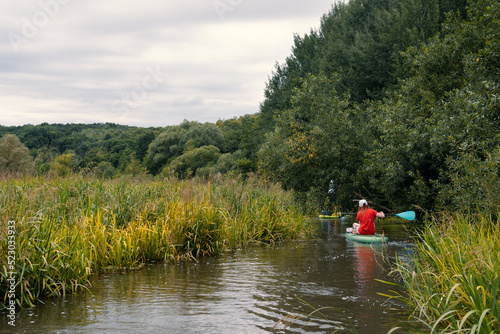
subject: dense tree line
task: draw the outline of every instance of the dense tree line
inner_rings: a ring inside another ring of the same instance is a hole
[[[460,1],[417,0],[411,1],[367,0],[353,0],[346,4],[339,4],[327,15],[323,17],[320,29],[296,40],[293,52],[284,65],[279,65],[269,82],[261,112],[265,118],[275,120],[275,130],[269,134],[260,152],[262,170],[308,199],[322,203],[326,197],[331,203],[352,208],[352,199],[364,197],[381,206],[401,210],[414,206],[427,210],[448,209],[477,209],[494,213],[500,205],[500,130],[499,79],[500,49],[499,26],[500,6],[498,0]]]
[[[143,128],[124,126],[110,123],[102,124],[50,124],[44,123],[39,125],[8,126],[0,126],[0,135],[14,135],[27,148],[26,152],[34,162],[32,172],[39,173],[47,173],[51,168],[60,174],[64,174],[75,170],[88,169],[94,169],[108,176],[113,176],[118,173],[140,173],[143,169],[141,165],[150,143],[161,129],[155,128]]]
[[[242,117],[219,121],[215,124],[184,121],[179,125],[162,128],[144,128],[120,125],[111,123],[99,124],[49,124],[14,126],[0,126],[0,171],[15,172],[26,172],[42,174],[52,172],[58,175],[63,175],[76,171],[85,171],[94,172],[105,177],[113,177],[125,174],[134,174],[149,173],[154,175],[162,173],[167,174],[172,173],[182,178],[197,175],[206,176],[216,173],[245,173],[256,170],[256,149],[253,133],[257,115],[247,115]]]
[[[163,128],[141,128],[110,124],[47,124],[0,128],[0,170],[64,174],[83,169],[95,171],[106,177],[142,173],[176,175],[181,178],[219,173],[243,173],[258,171],[279,182],[287,189],[293,189],[302,203],[314,204],[317,208],[353,208],[353,199],[364,197],[375,205],[396,210],[404,210],[414,207],[426,210],[447,209],[477,209],[494,213],[500,205],[500,145],[499,66],[500,62],[499,25],[500,6],[498,0],[352,0],[347,3],[338,3],[322,17],[320,27],[303,36],[295,36],[291,55],[281,64],[277,64],[266,85],[265,96],[258,113],[212,123],[189,121]]]
[[[192,175],[206,176],[217,173],[226,173],[232,171],[237,173],[255,171],[256,167],[255,157],[258,147],[254,145],[254,135],[252,131],[256,122],[257,116],[253,115],[248,115],[227,120],[220,120],[216,124],[185,121],[179,125],[166,127],[151,144],[145,162],[148,168],[153,174],[163,173],[172,173],[183,178]]]

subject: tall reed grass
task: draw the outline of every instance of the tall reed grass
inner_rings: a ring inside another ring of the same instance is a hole
[[[96,275],[108,270],[118,270],[138,268],[147,262],[173,262],[217,254],[225,250],[237,248],[252,242],[272,243],[277,241],[304,237],[311,231],[301,211],[293,204],[292,194],[281,190],[278,185],[267,183],[254,177],[247,178],[213,177],[209,182],[202,179],[182,180],[170,178],[160,180],[151,178],[111,180],[106,181],[89,177],[75,175],[67,178],[26,178],[0,181],[0,293],[4,308],[7,301],[6,280],[10,271],[7,266],[7,221],[16,221],[16,301],[19,306],[30,306],[47,296],[58,296],[86,289]]]
[[[403,298],[414,311],[413,315],[429,328],[429,333],[500,333],[500,224],[485,216],[465,217],[457,216],[425,228],[416,245],[416,256],[411,263],[398,262],[396,272],[401,275],[408,295]]]

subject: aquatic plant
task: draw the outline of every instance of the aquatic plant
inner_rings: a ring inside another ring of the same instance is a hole
[[[180,180],[173,178],[158,179],[145,177],[114,180],[105,180],[78,175],[61,178],[29,178],[2,180],[0,186],[0,294],[4,308],[8,300],[7,280],[14,271],[16,290],[16,305],[29,306],[47,296],[59,296],[87,289],[96,275],[106,271],[138,269],[146,262],[177,262],[215,254],[240,247],[252,242],[269,243],[306,236],[311,231],[302,213],[294,204],[291,194],[282,190],[277,184],[266,183],[258,178],[216,177],[209,180],[202,179]],[[13,267],[8,267],[8,221],[15,223],[15,259]]]
[[[402,279],[408,295],[400,297],[414,310],[413,315],[429,328],[429,333],[500,333],[500,253],[498,249],[500,242],[500,225],[491,218],[483,215],[447,217],[438,224],[429,225],[422,231],[415,246],[416,254],[411,263],[399,261],[396,270]]]

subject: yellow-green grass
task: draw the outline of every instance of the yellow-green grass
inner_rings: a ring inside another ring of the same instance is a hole
[[[7,280],[12,272],[8,260],[8,221],[15,222],[15,247],[14,275],[16,287],[16,303],[20,306],[29,306],[48,296],[58,296],[85,289],[98,274],[108,270],[136,269],[148,262],[173,262],[217,254],[222,251],[237,248],[252,242],[272,243],[277,241],[306,237],[311,231],[299,208],[293,204],[292,194],[281,190],[278,185],[267,183],[255,177],[245,178],[216,177],[208,181],[202,179],[180,180],[174,178],[158,179],[149,178],[112,180],[106,181],[85,176],[75,175],[70,177],[58,179],[31,178],[4,180],[0,182],[0,269],[0,293],[4,308],[9,301]]]
[[[500,226],[489,217],[480,216],[470,217],[453,217],[438,224],[429,225],[421,234],[416,245],[416,254],[411,263],[399,261],[397,271],[403,279],[408,295],[403,298],[414,311],[413,315],[429,328],[429,333],[500,333]]]

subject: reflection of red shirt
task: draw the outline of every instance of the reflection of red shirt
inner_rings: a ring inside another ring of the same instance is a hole
[[[358,233],[361,234],[369,235],[373,235],[375,234],[375,230],[374,219],[377,215],[377,211],[370,208],[367,208],[362,215],[359,211],[357,214],[357,221],[361,222],[358,228]]]

